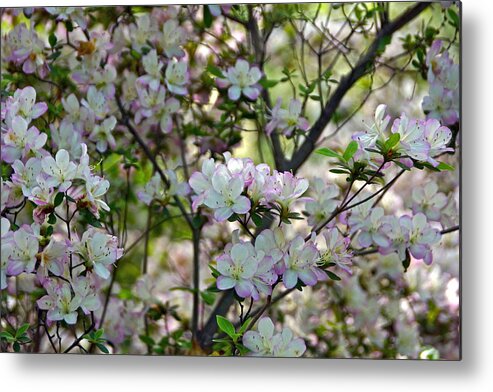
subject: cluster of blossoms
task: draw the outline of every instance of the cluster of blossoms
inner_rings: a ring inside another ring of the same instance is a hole
[[[151,205],[152,202],[157,202],[166,205],[173,196],[185,196],[190,193],[190,188],[186,182],[179,182],[175,170],[168,169],[164,171],[170,186],[165,186],[159,173],[155,173],[147,184],[145,185],[144,189],[137,193],[138,198],[146,205]]]
[[[30,123],[44,114],[48,108],[44,102],[36,103],[36,92],[31,86],[17,91],[2,104],[2,160],[11,165],[12,170],[8,179],[2,179],[2,266],[1,289],[8,288],[8,278],[25,274],[35,274],[37,283],[48,293],[37,302],[39,309],[47,311],[47,320],[51,322],[63,320],[70,325],[76,323],[78,308],[86,315],[98,309],[100,304],[96,289],[99,278],[107,279],[110,274],[108,268],[122,256],[122,250],[118,246],[117,239],[101,229],[89,228],[79,237],[72,222],[78,212],[85,211],[97,219],[101,210],[110,211],[103,198],[110,185],[107,180],[94,174],[90,166],[86,144],[81,144],[79,157],[64,149],[59,149],[53,157],[46,145],[47,135]],[[32,206],[32,224],[22,224],[19,228],[14,220],[27,204]],[[58,218],[65,223],[59,227],[56,223]]]
[[[167,92],[178,96],[186,95],[188,91],[186,86],[189,82],[188,66],[186,60],[169,59],[167,65],[164,75],[161,69],[165,66],[158,56],[157,52],[154,48],[146,55],[142,59],[143,66],[146,73],[142,76],[136,79],[136,84],[138,99],[132,106],[136,111],[135,119],[136,123],[141,123],[145,127],[150,127],[152,124],[159,123],[162,132],[169,133],[173,127],[172,114],[177,112],[180,107],[180,103],[178,99],[172,96],[167,99]]]
[[[286,240],[282,227],[273,230],[267,229],[261,232],[257,237],[254,245],[249,242],[244,242],[237,239],[226,246],[224,253],[217,257],[217,271],[221,274],[217,279],[217,286],[221,291],[234,288],[238,296],[255,300],[260,299],[260,294],[271,295],[273,288],[281,278],[285,287],[290,289],[298,285],[298,279],[306,285],[313,286],[319,281],[325,280],[327,276],[319,267],[320,256],[316,246],[313,241],[305,242],[303,238],[298,236],[291,241]]]
[[[275,327],[271,319],[267,317],[262,317],[258,323],[258,331],[247,331],[242,338],[243,345],[250,350],[249,355],[256,356],[289,357],[301,357],[306,350],[305,342],[300,338],[294,338],[292,331],[286,327],[280,332],[274,335]]]
[[[44,50],[44,43],[35,31],[33,22],[31,22],[29,27],[22,23],[17,25],[10,33],[2,38],[2,56],[6,62],[9,62],[15,66],[21,68],[25,74],[32,74],[36,72],[43,78],[47,76],[49,71]]]
[[[428,96],[424,97],[422,107],[428,119],[434,119],[438,120],[445,125],[453,125],[459,121],[459,113],[460,91],[459,86],[460,82],[459,75],[459,65],[455,64],[448,51],[443,49],[443,43],[440,39],[433,42],[426,58],[426,65],[428,69],[427,75],[429,86]]]
[[[432,246],[440,241],[441,236],[439,231],[431,225],[424,214],[419,212],[413,216],[404,215],[399,218],[393,215],[385,215],[383,208],[379,207],[370,208],[371,204],[366,203],[354,208],[347,220],[351,234],[359,232],[357,240],[359,245],[364,248],[372,246],[377,246],[380,254],[386,254],[397,252],[401,260],[405,260],[407,250],[415,259],[422,260],[427,264],[431,264],[432,260]]]
[[[266,164],[255,165],[251,159],[232,158],[230,153],[224,153],[225,163],[217,162],[211,158],[203,162],[202,171],[193,173],[189,182],[190,186],[195,193],[193,197],[193,204],[194,210],[203,204],[214,211],[214,218],[220,222],[228,219],[234,214],[245,214],[259,206],[263,206],[275,209],[283,216],[289,212],[291,204],[300,198],[308,188],[309,184],[307,180],[298,178],[289,172],[271,171],[270,167]]]
[[[387,106],[382,104],[377,107],[375,114],[374,123],[365,130],[354,134],[352,139],[358,142],[359,149],[355,157],[361,160],[366,160],[374,164],[383,158],[374,156],[376,151],[383,145],[390,135],[398,134],[399,140],[396,145],[392,148],[393,152],[399,156],[400,163],[410,168],[414,165],[413,160],[422,162],[426,162],[436,167],[439,163],[435,158],[442,153],[454,151],[448,144],[452,138],[452,133],[449,128],[441,125],[439,121],[435,119],[421,120],[408,118],[404,113],[393,121],[390,134],[387,130],[391,120],[390,116],[386,114]]]
[[[114,33],[115,41],[119,42],[118,47],[119,51],[124,52],[128,50],[140,58],[142,70],[139,76],[132,72],[127,74],[125,83],[122,87],[123,100],[135,115],[134,119],[141,129],[148,129],[157,123],[163,133],[170,133],[173,125],[172,115],[178,112],[180,105],[180,98],[189,93],[190,75],[183,45],[188,41],[187,31],[176,21],[176,8],[170,7],[165,11],[155,8],[151,14],[139,15],[133,24],[127,26],[123,24],[117,27]]]
[[[296,99],[292,99],[289,104],[288,109],[281,109],[282,99],[279,98],[269,117],[270,120],[266,126],[265,130],[268,136],[275,130],[276,130],[288,137],[292,136],[295,130],[307,131],[309,127],[309,123],[307,119],[301,116],[302,109],[302,105],[300,101]]]

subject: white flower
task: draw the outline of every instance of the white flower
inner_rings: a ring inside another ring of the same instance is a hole
[[[214,210],[214,216],[216,220],[223,221],[229,218],[233,213],[244,214],[248,212],[251,206],[250,201],[246,196],[241,195],[244,188],[244,181],[239,177],[232,177],[225,166],[219,166],[216,170],[212,177],[212,188],[207,194],[204,201],[205,205]]]
[[[112,132],[116,125],[117,121],[115,117],[111,116],[112,117],[107,118],[100,124],[96,125],[93,131],[89,136],[89,139],[96,142],[96,149],[100,152],[105,152],[109,145],[112,150],[116,147],[116,142]]]
[[[40,310],[48,310],[47,315],[47,319],[53,321],[58,321],[63,320],[68,324],[75,324],[77,321],[77,310],[81,303],[81,299],[78,297],[73,297],[69,283],[63,282],[62,286],[57,286],[50,281],[44,286],[48,294],[38,300],[37,304]]]
[[[161,70],[164,66],[163,62],[159,60],[157,53],[158,52],[154,49],[142,58],[142,62],[144,67],[144,69],[147,74],[142,77],[146,82],[153,85],[154,87],[159,85],[161,81],[162,77]]]
[[[166,69],[165,76],[166,85],[169,91],[175,94],[180,95],[187,95],[187,90],[186,85],[189,81],[188,65],[187,65],[186,61],[171,61],[168,65]]]
[[[86,99],[82,99],[81,104],[88,109],[93,112],[97,119],[104,119],[108,112],[107,102],[105,97],[103,93],[93,86],[90,86],[87,92]]]
[[[74,252],[78,254],[86,263],[86,267],[93,268],[96,274],[105,279],[109,278],[110,272],[106,267],[116,262],[122,255],[123,250],[118,247],[118,241],[116,237],[109,235],[102,231],[97,230],[93,228],[89,228],[83,235],[81,241],[74,244]]]
[[[412,190],[412,207],[413,213],[423,212],[429,220],[439,221],[441,217],[441,211],[447,205],[448,199],[444,193],[438,192],[438,187],[436,183],[430,180],[424,187],[417,187]]]
[[[39,243],[37,237],[27,231],[23,227],[13,233],[13,245],[11,251],[10,260],[13,264],[22,265],[22,270],[29,273],[33,271],[36,263],[36,258],[39,248]]]
[[[28,129],[28,124],[26,120],[20,116],[16,116],[12,121],[12,127],[3,135],[2,152],[2,158],[5,162],[10,163],[14,162],[17,159],[25,158],[29,154],[38,155],[38,151],[44,146],[47,140],[47,135],[44,133],[40,133],[38,129],[33,126]]]
[[[44,172],[56,180],[53,185],[58,187],[59,192],[65,192],[72,184],[71,180],[75,178],[77,169],[77,165],[70,161],[69,153],[65,150],[61,149],[56,153],[55,160],[52,156],[48,156],[42,159],[41,164]]]
[[[254,275],[257,270],[257,261],[254,248],[251,243],[238,243],[233,245],[229,253],[225,253],[217,258],[217,269],[221,275],[217,279],[217,288],[221,290],[227,290],[233,288],[240,297],[246,298],[250,297],[256,293],[252,280]]]
[[[87,315],[97,310],[101,307],[101,302],[96,291],[94,285],[90,282],[93,275],[89,274],[88,276],[79,276],[74,279],[72,283],[73,291],[74,289],[75,296],[80,303],[79,305],[85,314]]]
[[[17,89],[12,97],[9,97],[5,104],[5,108],[2,108],[2,119],[4,116],[7,127],[12,127],[12,120],[17,116],[21,116],[28,123],[44,114],[48,108],[46,103],[42,102],[36,103],[36,92],[34,88],[29,86],[22,89]],[[5,110],[5,116],[3,113]]]
[[[251,351],[250,355],[257,356],[291,357],[300,357],[306,350],[306,346],[302,338],[297,338],[293,339],[293,335],[291,330],[287,328],[283,328],[282,332],[274,335],[275,329],[274,325],[271,319],[267,317],[264,317],[259,320],[257,329],[259,331],[247,331],[242,338],[243,345]]]
[[[319,281],[326,279],[326,275],[322,270],[317,267],[317,262],[319,258],[319,253],[315,245],[311,241],[305,242],[303,238],[298,236],[292,240],[284,259],[285,266],[286,268],[283,274],[283,283],[287,289],[291,289],[297,285],[298,279],[308,286],[313,286]]]
[[[290,102],[287,110],[281,108],[282,99],[279,98],[275,107],[274,107],[270,116],[270,120],[266,127],[266,134],[271,134],[274,129],[277,129],[288,137],[291,136],[294,130],[299,129],[305,132],[309,127],[308,119],[301,117],[302,105],[299,100],[293,99]]]
[[[309,215],[308,219],[308,223],[313,226],[322,222],[328,218],[338,205],[338,200],[336,199],[339,194],[339,188],[333,184],[326,184],[322,179],[317,177],[312,180],[312,186],[311,188],[314,192],[314,197],[307,200],[305,206],[306,211]]]
[[[33,188],[38,185],[36,180],[41,171],[41,160],[37,158],[30,158],[24,165],[21,160],[16,160],[12,165],[14,172],[11,177],[13,183],[21,186],[24,197],[30,197]]]
[[[164,52],[165,55],[169,58],[175,57],[179,58],[183,57],[185,53],[181,47],[185,43],[187,39],[187,33],[183,28],[179,26],[177,21],[174,19],[170,19],[164,23],[162,30],[162,34],[159,38],[158,45]]]
[[[226,73],[226,79],[217,79],[218,86],[224,88],[229,86],[228,93],[229,98],[234,101],[238,100],[242,94],[246,97],[252,100],[257,99],[260,94],[260,88],[257,84],[262,76],[260,69],[255,66],[251,68],[248,62],[242,59],[238,59],[234,67],[229,67]]]

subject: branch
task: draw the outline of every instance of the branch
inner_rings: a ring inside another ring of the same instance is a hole
[[[316,143],[346,94],[357,81],[367,73],[369,68],[374,62],[385,38],[389,37],[423,12],[431,3],[419,3],[405,12],[398,18],[382,27],[375,39],[366,52],[351,72],[342,78],[337,88],[325,106],[323,111],[318,119],[309,131],[305,140],[298,150],[293,154],[292,158],[287,164],[287,169],[296,172],[299,168],[309,157],[316,145]]]

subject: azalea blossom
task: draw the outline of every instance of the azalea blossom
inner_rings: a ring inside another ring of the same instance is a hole
[[[289,357],[301,357],[306,350],[306,346],[302,338],[294,338],[291,329],[285,328],[280,332],[282,333],[274,334],[275,328],[271,319],[267,317],[264,317],[259,320],[258,324],[257,331],[247,331],[242,338],[243,345],[251,351],[249,355],[258,356]]]
[[[22,116],[17,116],[13,118],[11,128],[7,130],[7,132],[2,134],[2,158],[5,162],[10,163],[14,162],[17,159],[24,159],[27,157],[39,155],[47,140],[47,135],[44,133],[40,133],[38,129],[33,126],[28,129],[28,123]]]
[[[88,268],[93,269],[97,275],[104,279],[108,279],[110,275],[110,271],[108,270],[108,266],[115,263],[123,254],[123,249],[118,248],[118,241],[116,237],[109,235],[102,231],[97,230],[93,228],[89,228],[83,235],[80,241],[74,244],[74,252],[84,260]]]
[[[438,191],[438,185],[433,180],[424,185],[424,187],[418,187],[412,190],[412,209],[414,214],[421,212],[425,214],[428,220],[439,221],[441,216],[441,210],[444,209],[448,202],[447,196],[443,193]]]
[[[75,179],[77,167],[75,163],[70,161],[69,155],[67,151],[62,149],[57,152],[55,158],[48,156],[42,159],[41,165],[45,173],[52,177],[53,181],[53,186],[58,186],[59,192],[65,192],[72,184],[72,180]]]
[[[262,76],[260,69],[255,66],[251,67],[247,61],[242,59],[238,59],[234,67],[229,67],[225,75],[225,78],[221,78],[217,79],[217,83],[220,88],[228,88],[228,95],[231,100],[235,101],[239,99],[242,94],[247,98],[251,100],[256,100],[260,94],[260,88],[257,83],[258,83]]]
[[[170,19],[164,23],[162,29],[162,35],[159,36],[157,42],[158,48],[160,48],[168,58],[174,57],[179,58],[183,57],[185,53],[181,46],[185,43],[187,38],[187,34],[184,28],[179,25],[176,19]]]
[[[326,265],[330,263],[335,263],[340,268],[349,273],[351,273],[351,269],[353,254],[351,250],[349,250],[350,242],[350,238],[342,236],[338,229],[334,227],[323,232],[323,236],[325,240],[326,246],[325,250],[320,250],[320,259],[319,264]]]
[[[20,273],[24,271],[29,273],[33,271],[36,263],[36,256],[39,250],[39,243],[36,237],[24,228],[21,228],[14,232],[12,246],[10,250],[10,256],[9,260],[12,265],[9,269]]]
[[[77,311],[81,303],[81,297],[73,296],[69,282],[64,282],[58,286],[51,280],[44,286],[48,294],[39,299],[37,302],[39,309],[43,310],[47,310],[47,319],[51,321],[64,321],[68,324],[76,324],[78,316]]]
[[[165,82],[169,92],[179,95],[187,95],[187,90],[186,86],[189,82],[189,77],[188,66],[185,61],[171,61],[167,66],[165,73]]]
[[[111,116],[112,117],[107,118],[100,124],[96,125],[93,131],[89,136],[89,139],[96,142],[96,149],[100,152],[104,152],[108,149],[108,145],[111,149],[115,149],[116,145],[115,139],[112,133],[116,125],[117,121],[115,117]]]
[[[22,89],[17,89],[14,93],[14,95],[8,98],[4,105],[2,105],[1,114],[2,119],[4,119],[7,126],[12,127],[12,121],[16,116],[20,116],[29,124],[32,120],[40,117],[47,111],[48,107],[45,102],[40,102],[36,103],[36,92],[34,88],[30,86],[28,86]]]
[[[292,99],[289,104],[288,109],[281,109],[282,99],[279,98],[274,108],[272,109],[269,122],[266,126],[266,132],[269,136],[275,129],[277,129],[289,138],[297,128],[302,131],[307,131],[309,127],[309,123],[307,119],[301,116],[302,106],[301,102],[296,99]]]
[[[305,205],[305,209],[308,214],[308,223],[313,226],[319,224],[328,218],[338,205],[339,201],[336,199],[340,192],[338,187],[334,184],[326,184],[322,179],[317,177],[312,180],[312,186],[311,188],[313,192],[312,197],[306,199]]]
[[[238,177],[232,177],[231,175],[224,166],[219,166],[212,176],[211,182],[212,188],[208,191],[204,201],[205,205],[214,210],[214,216],[216,220],[223,221],[229,218],[233,213],[244,214],[250,210],[251,206],[250,200],[245,196],[242,195],[244,187],[244,183],[242,179]]]
[[[291,242],[284,258],[285,270],[282,276],[283,282],[286,288],[290,289],[296,286],[298,282],[298,279],[308,286],[313,286],[319,281],[325,280],[327,276],[317,265],[317,262],[319,258],[319,253],[314,243],[310,241],[305,242],[301,236],[296,236]]]
[[[225,253],[217,258],[217,264],[216,268],[221,275],[217,279],[217,288],[221,290],[227,290],[233,288],[240,297],[247,298],[254,295],[255,289],[252,280],[257,270],[257,260],[255,257],[255,248],[249,243],[238,243],[233,245],[229,253]]]
[[[275,170],[272,176],[268,177],[264,193],[266,201],[270,203],[277,203],[284,209],[289,210],[290,205],[304,194],[308,188],[309,184],[308,180],[296,177],[290,172],[279,172]]]

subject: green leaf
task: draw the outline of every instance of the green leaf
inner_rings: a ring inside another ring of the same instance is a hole
[[[400,134],[398,133],[393,133],[387,140],[385,143],[385,149],[388,150],[389,150],[399,143],[400,139]]]
[[[96,343],[96,345],[100,351],[106,354],[109,354],[109,351],[106,346],[100,343]]]
[[[447,164],[441,161],[437,167],[438,170],[442,171],[446,170],[450,171],[454,171],[455,169],[455,167],[451,165]]]
[[[47,223],[51,225],[55,224],[56,222],[56,218],[55,214],[51,213],[48,218]]]
[[[409,251],[406,248],[405,258],[406,259],[402,260],[402,264],[404,269],[404,272],[407,272],[408,268],[409,268],[411,259]]]
[[[25,332],[29,329],[30,325],[28,323],[24,323],[17,331],[15,337],[18,338],[25,334]]]
[[[354,155],[358,149],[358,143],[354,140],[350,142],[343,154],[343,158],[346,162],[350,160]]]
[[[60,205],[63,201],[64,197],[64,193],[59,191],[55,197],[54,202],[54,207],[56,207]]]
[[[20,351],[20,344],[18,342],[14,342],[13,344],[13,348],[16,353]]]
[[[57,42],[57,38],[55,34],[53,33],[52,32],[49,36],[48,40],[50,45],[52,48],[56,46]]]
[[[155,345],[155,341],[150,337],[146,335],[139,335],[139,339],[145,344],[149,346],[153,346]]]
[[[452,22],[452,25],[457,28],[459,28],[460,23],[460,19],[458,15],[452,8],[448,8],[448,14]]]
[[[201,291],[200,294],[202,299],[206,304],[210,306],[214,304],[216,296],[215,293],[208,291]]]
[[[328,148],[324,148],[326,147],[316,150],[315,152],[321,155],[341,159],[342,157],[341,155],[334,151]]]
[[[253,319],[251,317],[246,320],[245,320],[243,324],[240,328],[239,330],[239,334],[244,334],[250,325]]]
[[[222,331],[232,338],[234,338],[236,333],[235,334],[235,329],[232,323],[228,320],[222,316],[218,315],[216,317],[217,324],[220,330]]]
[[[342,279],[339,276],[332,272],[327,270],[325,270],[326,274],[330,277],[329,278],[336,281],[340,281]]]
[[[351,173],[346,170],[338,169],[333,169],[329,170],[329,171],[335,174],[349,174]]]
[[[211,27],[213,21],[213,17],[208,6],[203,6],[203,16],[204,26],[207,28]]]
[[[2,331],[1,333],[0,331],[0,339],[4,339],[8,341],[8,342],[12,342],[16,340],[15,339],[13,335],[6,331]]]
[[[213,65],[208,65],[206,68],[207,71],[214,76],[218,77],[223,78],[225,77],[221,69]]]
[[[259,81],[259,84],[266,89],[276,86],[279,82],[280,81],[274,80],[270,80],[263,78]]]
[[[262,220],[261,216],[255,213],[254,212],[251,216],[252,220],[257,227],[262,225]]]

